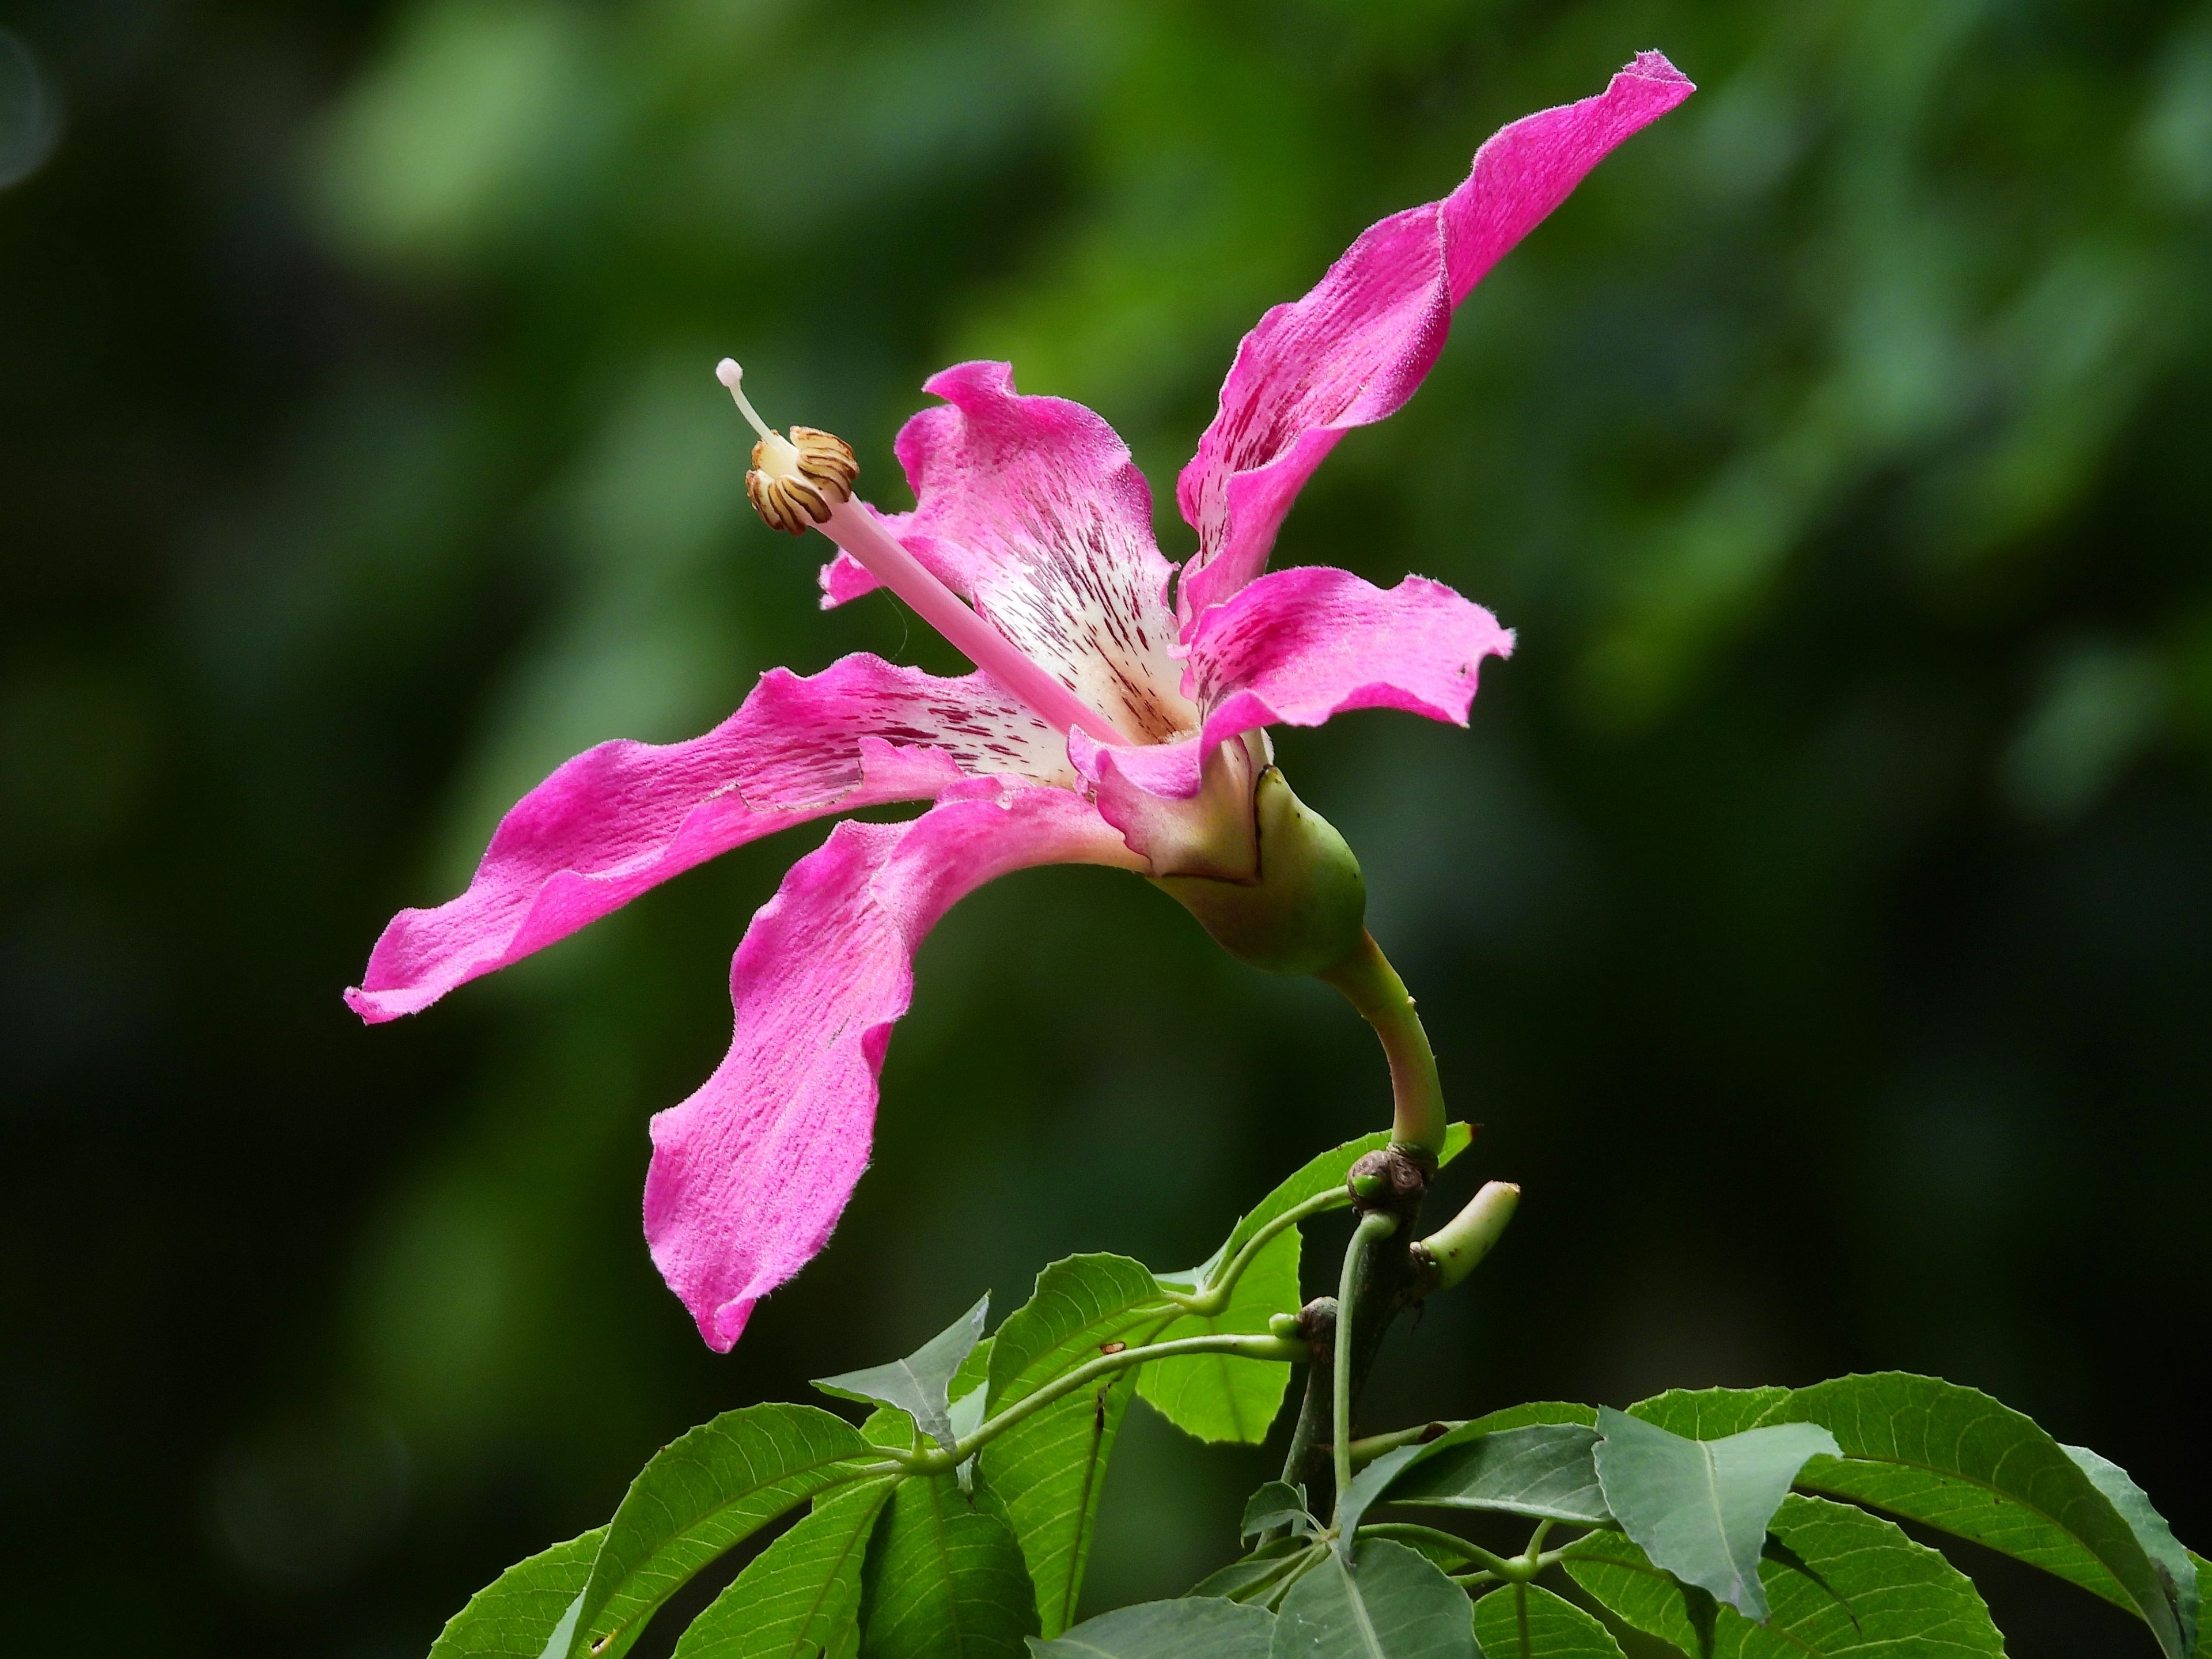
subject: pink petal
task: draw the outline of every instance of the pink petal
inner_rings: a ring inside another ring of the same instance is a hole
[[[1483,657],[1510,655],[1514,638],[1489,611],[1429,579],[1408,575],[1392,589],[1381,590],[1347,572],[1327,567],[1296,567],[1267,574],[1200,617],[1189,646],[1187,687],[1207,710],[1200,735],[1171,744],[1109,750],[1073,733],[1069,752],[1081,772],[1098,786],[1101,811],[1118,823],[1135,817],[1142,805],[1118,798],[1128,787],[1170,798],[1188,798],[1200,788],[1201,757],[1232,736],[1267,725],[1317,726],[1349,709],[1389,707],[1464,726]]]
[[[793,866],[776,896],[757,914],[732,961],[733,1040],[726,1059],[696,1095],[654,1117],[644,1222],[653,1259],[714,1349],[726,1352],[738,1338],[757,1299],[792,1276],[825,1244],[868,1158],[879,1071],[893,1025],[910,1004],[913,954],[941,915],[975,886],[1016,869],[1056,861],[1134,865],[1118,836],[1073,792],[980,780],[953,786],[923,817],[902,824],[841,823],[818,850]]]
[[[826,610],[836,607],[875,591],[881,586],[876,578],[849,555],[840,549],[821,568],[817,578],[823,592],[822,608]]]
[[[878,515],[901,544],[985,616],[1012,644],[1133,739],[1153,740],[1188,726],[1194,714],[1179,694],[1180,669],[1169,654],[1176,629],[1164,597],[1172,570],[1152,537],[1150,489],[1107,422],[1079,404],[1016,392],[1010,365],[980,362],[957,365],[931,378],[924,390],[948,401],[915,414],[901,432],[896,447],[918,502],[911,515]],[[870,590],[873,581],[851,560],[840,557],[822,572],[825,598],[833,604]]]
[[[1205,609],[1223,601],[1263,570],[1281,522],[1303,484],[1347,429],[1382,420],[1409,398],[1441,350],[1454,309],[1502,255],[1548,215],[1613,147],[1685,100],[1694,88],[1659,52],[1644,52],[1617,75],[1602,94],[1523,118],[1497,132],[1477,152],[1470,175],[1446,200],[1404,211],[1370,227],[1303,300],[1272,308],[1243,341],[1224,386],[1217,415],[1178,480],[1178,507],[1200,536],[1200,550],[1185,568],[1177,605],[1185,634]]]
[[[1168,747],[1120,746],[1094,748],[1095,801],[1099,815],[1121,834],[1125,845],[1145,860],[1148,875],[1197,875],[1231,880],[1249,880],[1257,872],[1257,843],[1253,833],[1252,788],[1267,762],[1265,743],[1228,742],[1203,750],[1200,780],[1194,783],[1181,775],[1181,767],[1202,753],[1196,741]],[[1126,764],[1143,769],[1145,757],[1157,753],[1169,757],[1168,776],[1157,791],[1133,781],[1121,769]]]
[[[1007,773],[1048,782],[1072,781],[1058,734],[980,674],[948,681],[860,653],[805,679],[778,668],[764,675],[738,712],[707,735],[672,745],[611,741],[569,760],[514,807],[501,822],[467,891],[437,908],[399,912],[375,945],[361,988],[345,993],[349,1006],[372,1024],[417,1011],[465,981],[507,965],[577,930],[659,883],[735,846],[826,813],[891,801],[930,799],[965,775]]]
[[[822,609],[833,609],[876,591],[883,586],[876,576],[849,554],[841,549],[817,572],[817,583],[823,592]],[[948,569],[933,549],[920,556],[928,568],[957,592],[967,592],[965,568],[957,565]],[[855,497],[855,505],[884,526],[895,537],[903,538],[912,514],[887,514]]]

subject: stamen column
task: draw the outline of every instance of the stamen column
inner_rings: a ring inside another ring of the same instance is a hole
[[[747,485],[757,508],[765,492],[775,497],[763,514],[773,526],[799,532],[811,524],[909,606],[975,665],[1063,734],[1078,726],[1101,743],[1122,746],[1132,740],[1015,647],[892,537],[850,494],[849,481],[858,472],[848,447],[830,434],[795,426],[789,439],[769,428],[743,393],[741,367],[726,357],[718,365],[717,374],[759,436]],[[835,453],[835,465],[808,468],[801,444],[818,441]]]

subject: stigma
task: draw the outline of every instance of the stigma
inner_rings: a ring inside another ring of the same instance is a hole
[[[787,438],[766,425],[742,390],[743,369],[733,359],[723,358],[717,366],[716,376],[729,392],[740,411],[759,435],[745,480],[746,495],[757,514],[769,526],[796,536],[828,523],[833,510],[850,499],[859,469],[853,449],[836,435],[812,428],[794,424]]]

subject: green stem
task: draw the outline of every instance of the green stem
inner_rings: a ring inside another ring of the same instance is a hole
[[[1540,1551],[1540,1545],[1553,1523],[1546,1521],[1531,1539],[1529,1547],[1519,1557],[1504,1557],[1456,1535],[1412,1523],[1384,1522],[1362,1526],[1358,1530],[1359,1537],[1376,1536],[1400,1540],[1412,1546],[1425,1542],[1434,1547],[1447,1547],[1485,1569],[1485,1576],[1516,1584],[1526,1583],[1565,1558],[1567,1550]]]
[[[1317,1549],[1311,1548],[1291,1556],[1292,1570],[1275,1580],[1254,1602],[1271,1611],[1278,1611],[1290,1591],[1301,1578],[1328,1555],[1324,1547]]]
[[[1352,1391],[1352,1311],[1358,1301],[1365,1256],[1370,1245],[1390,1236],[1399,1227],[1396,1217],[1378,1210],[1362,1216],[1346,1251],[1340,1277],[1332,1376],[1332,1452],[1336,1505],[1340,1509],[1352,1480],[1350,1422]]]
[[[955,1468],[992,1439],[1036,1412],[1099,1378],[1152,1359],[1200,1353],[1220,1353],[1273,1361],[1294,1361],[1310,1357],[1304,1343],[1261,1335],[1206,1335],[1127,1347],[1088,1362],[1042,1386],[982,1423],[949,1452],[940,1447],[902,1455],[884,1448],[889,1462],[860,1469],[856,1479],[894,1472],[918,1475],[941,1474]]]
[[[1434,1054],[1406,987],[1370,934],[1363,934],[1361,946],[1341,963],[1319,975],[1343,993],[1376,1033],[1388,1058],[1394,1094],[1393,1140],[1401,1146],[1421,1148],[1433,1160],[1443,1156],[1447,1115]]]
[[[1358,1537],[1376,1536],[1401,1542],[1417,1547],[1424,1544],[1433,1549],[1449,1549],[1466,1560],[1487,1564],[1498,1559],[1490,1553],[1458,1536],[1434,1528],[1407,1522],[1380,1522],[1360,1527]]]
[[[1478,1563],[1486,1570],[1505,1582],[1519,1582],[1523,1564],[1513,1558],[1502,1557],[1479,1546],[1460,1540],[1468,1559]]]
[[[1351,1456],[1353,1466],[1358,1468],[1387,1452],[1406,1445],[1422,1443],[1432,1437],[1442,1437],[1438,1431],[1449,1432],[1465,1425],[1462,1420],[1446,1420],[1425,1424],[1404,1430],[1356,1439],[1351,1444]]]
[[[1203,1316],[1216,1316],[1226,1309],[1236,1285],[1261,1251],[1282,1232],[1313,1217],[1352,1203],[1350,1193],[1340,1185],[1308,1199],[1266,1223],[1195,1293],[1185,1294],[1169,1290],[1165,1294],[1185,1312]]]
[[[1295,1551],[1285,1555],[1277,1565],[1261,1577],[1240,1587],[1226,1598],[1241,1602],[1259,1602],[1279,1586],[1285,1577],[1303,1571],[1311,1564],[1304,1559],[1307,1552]]]

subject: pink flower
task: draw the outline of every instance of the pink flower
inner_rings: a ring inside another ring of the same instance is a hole
[[[1107,864],[1147,874],[1252,875],[1251,799],[1268,725],[1316,726],[1341,710],[1386,707],[1464,724],[1481,659],[1512,646],[1491,614],[1437,583],[1410,575],[1387,591],[1328,567],[1264,571],[1273,539],[1300,487],[1346,430],[1386,417],[1410,397],[1442,348],[1455,307],[1618,143],[1685,99],[1693,88],[1659,53],[1643,53],[1597,96],[1518,120],[1488,140],[1455,191],[1372,226],[1303,300],[1272,309],[1243,343],[1176,499],[1200,544],[1178,574],[1153,544],[1149,489],[1106,422],[1074,403],[1018,394],[1007,365],[969,362],[937,374],[925,389],[944,401],[909,420],[895,446],[918,503],[911,514],[884,515],[830,489],[814,515],[842,550],[822,574],[828,605],[888,582],[980,666],[953,680],[855,654],[808,678],[771,670],[732,717],[697,739],[666,746],[611,741],[568,762],[507,814],[467,891],[441,907],[395,916],[348,1003],[371,1023],[416,1012],[457,986],[552,943],[704,859],[804,820],[886,802],[934,803],[906,823],[841,823],[752,920],[731,968],[735,1032],[726,1058],[694,1096],[653,1119],[644,1221],[654,1261],[717,1351],[736,1341],[755,1303],[823,1247],[868,1157],[879,1068],[893,1024],[909,1006],[912,954],[939,915],[983,881],[1053,861]],[[792,444],[767,434],[756,460],[770,476]]]

